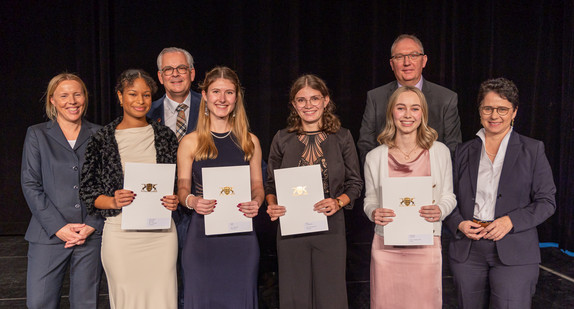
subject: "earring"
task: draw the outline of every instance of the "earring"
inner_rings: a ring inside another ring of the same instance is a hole
[[[514,117],[511,121],[511,127],[514,127]]]
[[[236,111],[234,110],[232,114],[232,117],[235,118],[236,116]]]
[[[204,115],[207,116],[209,115],[209,112],[207,106],[205,106],[205,108]]]

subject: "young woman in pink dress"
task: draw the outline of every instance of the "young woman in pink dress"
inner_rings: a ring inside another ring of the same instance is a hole
[[[381,145],[367,154],[365,164],[365,178],[366,196],[364,202],[364,210],[369,219],[376,224],[371,254],[371,308],[442,308],[442,285],[441,281],[442,263],[440,234],[441,230],[441,222],[453,209],[456,205],[452,182],[452,168],[449,149],[443,144],[437,141],[437,132],[427,125],[428,107],[423,93],[415,87],[405,86],[396,90],[390,98],[386,116],[386,126],[377,139]],[[397,216],[394,211],[384,206],[381,188],[383,180],[390,177],[419,177],[432,176],[432,193],[433,205],[420,205],[419,214],[427,221],[433,223],[434,235],[433,245],[401,246],[384,245],[383,226],[393,224],[393,218]]]

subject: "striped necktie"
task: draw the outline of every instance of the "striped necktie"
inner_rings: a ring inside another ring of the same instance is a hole
[[[178,142],[181,141],[181,140],[186,133],[186,122],[185,111],[188,107],[188,106],[182,103],[181,104],[180,103],[176,109],[177,113],[178,112],[177,116],[176,129],[176,136],[178,140]]]

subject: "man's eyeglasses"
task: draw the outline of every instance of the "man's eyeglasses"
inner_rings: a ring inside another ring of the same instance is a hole
[[[416,61],[420,59],[421,57],[425,55],[426,54],[420,53],[412,53],[410,54],[405,55],[401,54],[397,54],[391,57],[391,59],[392,59],[399,62],[404,60],[406,56],[407,57],[408,57],[410,61]]]
[[[303,97],[298,97],[294,99],[295,104],[299,107],[303,107],[307,105],[308,101],[309,103],[310,101],[311,105],[316,106],[320,105],[323,101],[323,96],[313,96],[308,99],[307,99]]]
[[[490,106],[484,106],[480,108],[480,111],[485,115],[491,115],[495,109],[497,111],[498,115],[502,116],[507,115],[511,108],[507,107],[500,107],[494,108]]]
[[[174,74],[174,73],[176,69],[179,74],[186,74],[189,70],[190,69],[189,66],[181,65],[175,68],[174,68],[170,66],[164,67],[162,70],[163,74],[166,76],[170,76]]]

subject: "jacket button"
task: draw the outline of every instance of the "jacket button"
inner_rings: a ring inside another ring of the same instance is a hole
[[[74,166],[71,168],[75,171],[78,171],[78,166]]]
[[[78,189],[78,185],[74,185],[73,188],[77,190]]]
[[[75,204],[74,207],[78,209],[79,207],[80,209],[80,204]]]

